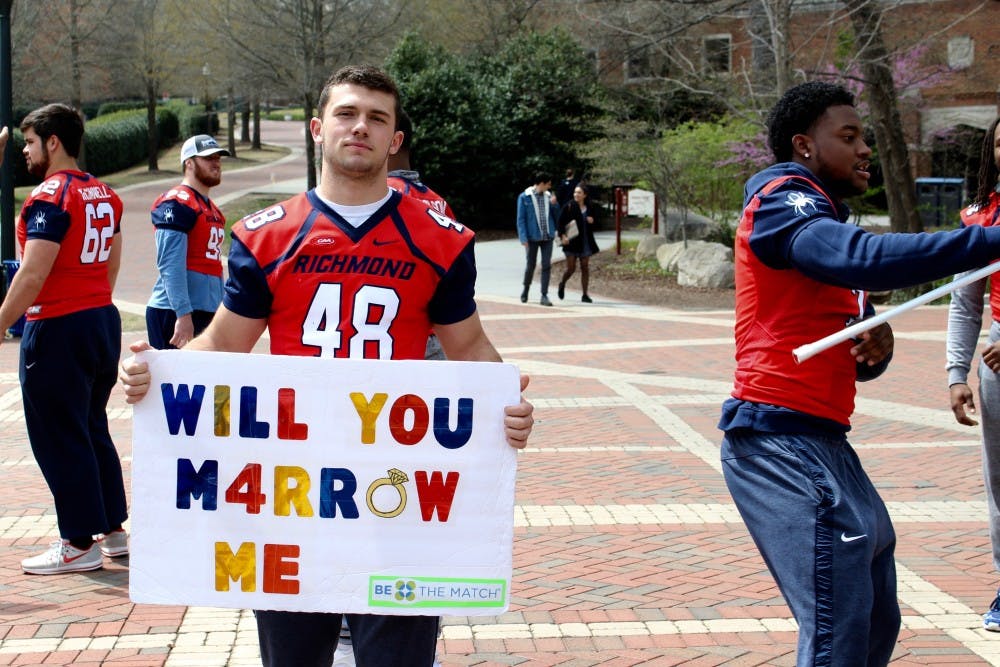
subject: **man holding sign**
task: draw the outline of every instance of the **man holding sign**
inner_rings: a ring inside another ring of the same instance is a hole
[[[327,82],[319,98],[318,116],[310,121],[313,140],[322,147],[323,167],[319,187],[245,218],[234,226],[229,262],[230,274],[222,306],[208,328],[184,349],[249,352],[267,328],[273,354],[361,359],[422,359],[428,332],[432,327],[450,360],[500,362],[500,357],[483,330],[474,302],[475,269],[472,232],[457,222],[387,188],[387,157],[399,148],[403,135],[398,131],[399,95],[393,80],[372,66],[349,66],[337,71]],[[261,655],[265,665],[330,666],[341,624],[341,614],[257,611]],[[351,615],[350,622],[359,664],[402,667],[433,664],[439,621],[438,617]],[[510,446],[524,448],[531,430],[533,407],[522,398],[519,404],[505,408],[504,433]],[[153,381],[145,364],[130,360],[123,363],[121,375],[130,404],[142,399]],[[149,348],[144,344],[136,344],[133,352]]]
[[[721,451],[725,480],[742,517],[799,625],[797,665],[886,665],[891,657],[900,623],[893,556],[895,536],[886,508],[847,440],[857,382],[876,378],[890,361],[894,337],[885,323],[796,365],[793,350],[874,314],[865,290],[886,290],[915,285],[984,265],[1000,255],[1000,228],[973,227],[932,234],[872,234],[848,223],[849,211],[843,200],[867,190],[871,155],[851,93],[836,85],[812,81],[787,90],[769,115],[769,143],[777,163],[750,178],[745,187],[745,206],[736,239],[736,369],[733,396],[724,403],[719,428],[725,432]]]

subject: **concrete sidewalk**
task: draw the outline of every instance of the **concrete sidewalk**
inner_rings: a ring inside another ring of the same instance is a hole
[[[537,424],[530,448],[520,456],[516,495],[512,605],[501,617],[446,617],[439,649],[441,665],[794,665],[795,626],[733,506],[720,473],[717,422],[720,405],[732,387],[732,312],[682,312],[597,300],[593,305],[567,300],[550,309],[518,302],[522,254],[516,241],[480,244],[480,310],[486,329],[503,356],[532,377],[527,394],[536,407]],[[898,536],[897,559],[903,627],[892,665],[1000,665],[1000,636],[981,630],[980,619],[999,581],[992,567],[979,465],[978,430],[957,425],[950,414],[944,369],[945,308],[924,306],[895,321],[896,355],[886,377],[861,385],[852,440],[893,515]],[[17,345],[10,340],[0,347],[0,425],[3,435],[0,481],[5,491],[0,520],[0,665],[238,666],[259,664],[253,614],[237,610],[137,605],[128,600],[128,562],[106,562],[105,570],[53,578],[21,575],[18,561],[44,547],[56,533],[51,501],[26,441],[17,377]],[[117,390],[108,411],[128,480],[131,463],[131,410]],[[152,268],[133,261],[123,281],[149,281]]]

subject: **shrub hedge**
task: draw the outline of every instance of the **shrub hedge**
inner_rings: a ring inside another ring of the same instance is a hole
[[[84,139],[86,170],[97,177],[135,166],[147,159],[147,120],[145,107],[136,109],[119,110],[101,114],[86,123]],[[216,134],[220,128],[217,114],[206,114],[203,107],[189,105],[182,101],[172,101],[158,107],[156,119],[160,148],[166,148],[191,135],[202,133]],[[15,185],[20,186],[38,183],[37,179],[28,174],[23,159],[17,159],[15,163]],[[25,145],[21,132],[14,128],[12,140],[14,153],[19,155]]]
[[[130,101],[115,101],[102,103],[97,110],[96,118],[121,111],[125,111],[145,108],[145,102],[141,100],[134,100]]]

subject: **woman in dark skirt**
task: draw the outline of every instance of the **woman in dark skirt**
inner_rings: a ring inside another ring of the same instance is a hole
[[[573,200],[567,203],[561,210],[557,226],[557,230],[566,260],[564,272],[558,286],[558,296],[560,300],[564,298],[566,282],[575,270],[578,257],[581,265],[582,301],[586,303],[593,302],[588,294],[589,276],[589,257],[599,251],[593,234],[594,216],[590,206],[587,187],[581,183],[576,186],[573,193]],[[573,223],[575,223],[576,233],[573,233]]]

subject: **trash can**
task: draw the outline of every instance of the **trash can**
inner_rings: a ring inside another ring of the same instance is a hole
[[[5,276],[7,289],[9,289],[12,281],[20,264],[20,260],[3,260],[2,263],[3,272]],[[11,335],[19,338],[23,333],[25,322],[25,316],[23,315],[7,330]]]
[[[922,223],[926,227],[939,227],[956,222],[964,200],[964,178],[916,178],[916,184],[918,208]]]

